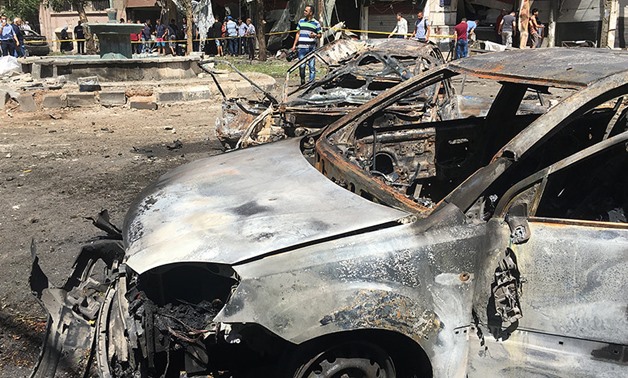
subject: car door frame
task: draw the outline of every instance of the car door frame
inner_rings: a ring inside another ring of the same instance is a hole
[[[528,239],[535,237],[535,232],[546,227],[562,232],[566,230],[581,230],[584,244],[589,241],[588,236],[595,235],[596,228],[612,229],[625,238],[628,234],[628,224],[571,219],[548,218],[535,216],[549,177],[553,174],[622,143],[628,145],[628,130],[587,148],[531,175],[511,187],[502,197],[489,224],[491,249],[479,265],[481,270],[476,283],[474,302],[475,336],[478,340],[471,342],[470,352],[469,375],[492,373],[510,374],[515,370],[534,375],[550,373],[559,376],[616,376],[625,371],[628,360],[628,340],[622,340],[621,331],[614,335],[610,333],[596,337],[592,332],[581,331],[580,335],[574,334],[574,327],[591,326],[605,327],[604,315],[611,318],[613,314],[603,313],[602,317],[589,317],[586,311],[579,313],[581,324],[562,324],[563,334],[554,330],[527,329],[519,326],[519,318],[524,318],[527,311],[535,311],[539,308],[522,306],[519,302],[534,283],[523,267],[530,253],[526,246]],[[485,307],[488,311],[491,299],[487,290],[494,290],[497,274],[504,274],[503,267],[508,266],[507,261],[515,263],[511,272],[516,279],[511,288],[517,291],[516,299],[519,313],[509,327],[497,330],[490,323],[491,314],[480,314]],[[604,266],[627,260],[616,254]],[[530,215],[520,213],[522,203],[528,205]],[[537,262],[540,267],[536,271],[548,270],[540,258]],[[581,280],[583,275],[575,276],[574,280]],[[579,316],[573,316],[570,321],[578,320]],[[512,212],[515,207],[519,210],[517,215]],[[580,310],[590,310],[585,304]]]

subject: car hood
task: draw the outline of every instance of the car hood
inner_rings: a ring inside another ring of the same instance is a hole
[[[127,265],[139,274],[159,266],[183,262],[207,262],[231,264],[260,257],[270,253],[287,250],[356,232],[403,218],[408,213],[373,203],[338,186],[321,174],[302,156],[298,138],[232,152],[196,161],[173,170],[159,178],[157,182],[148,188],[132,206],[125,221],[124,238],[127,245]]]

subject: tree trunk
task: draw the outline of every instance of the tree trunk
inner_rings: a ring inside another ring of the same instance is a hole
[[[528,25],[530,17],[530,4],[529,0],[522,0],[521,4],[519,16],[519,22],[520,48],[526,48],[529,35],[528,29]]]
[[[193,51],[193,40],[195,37],[193,34],[192,26],[193,22],[193,8],[191,0],[183,0],[182,4],[184,8],[186,17],[186,55],[190,55]]]
[[[603,9],[602,14],[602,19],[601,34],[600,38],[599,47],[608,47],[609,27],[611,16],[612,0],[602,0]]]
[[[86,54],[95,54],[97,53],[94,39],[92,34],[88,28],[84,26],[88,23],[88,19],[86,13],[83,1],[77,0],[73,2],[73,7],[77,10],[80,20],[82,24],[86,42],[85,44]]]
[[[267,59],[266,42],[265,35],[264,4],[264,0],[257,0],[256,5],[257,3],[257,11],[256,20],[257,26],[256,31],[259,49],[259,61],[266,61]]]

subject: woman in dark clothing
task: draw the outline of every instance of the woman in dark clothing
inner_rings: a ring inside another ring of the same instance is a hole
[[[66,26],[61,30],[60,35],[61,42],[60,47],[61,52],[70,51],[74,50],[73,49],[73,45],[72,41],[69,41],[69,35],[67,31],[67,26]]]
[[[222,42],[216,38],[221,38],[222,30],[222,24],[217,17],[215,23],[209,28],[208,33],[208,38],[211,38],[205,42],[205,47],[208,55],[218,55],[218,45]]]

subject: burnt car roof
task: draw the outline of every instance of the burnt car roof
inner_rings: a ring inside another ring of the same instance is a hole
[[[417,56],[417,51],[423,55],[434,50],[439,51],[435,44],[403,39],[367,39],[363,40],[343,39],[323,46],[316,50],[316,55],[324,61],[328,65],[333,66],[337,66],[352,58],[357,54],[374,50],[384,53],[389,53],[393,55],[403,55],[404,51],[409,56]],[[300,62],[295,62],[294,67],[298,66]]]
[[[456,60],[448,65],[452,70],[461,73],[469,73],[473,75],[498,81],[519,82],[564,88],[575,88],[587,86],[603,78],[626,70],[628,66],[628,53],[622,51],[606,50],[592,50],[557,48],[546,48],[548,49],[522,50],[516,49],[505,51],[498,54],[486,54],[467,59]]]

